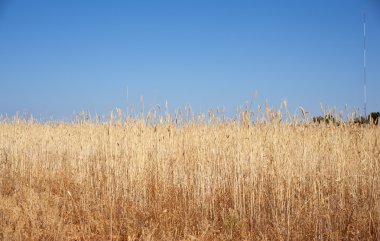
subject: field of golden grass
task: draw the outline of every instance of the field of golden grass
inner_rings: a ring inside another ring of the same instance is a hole
[[[0,121],[0,240],[345,240],[380,240],[380,127],[372,125],[361,126],[350,124],[331,125],[296,122],[259,122],[247,125],[232,121],[210,123],[200,122],[189,122],[178,125],[167,122],[146,125],[146,120],[137,118],[120,122],[111,120],[105,123],[90,121],[71,123],[42,123],[17,119]]]

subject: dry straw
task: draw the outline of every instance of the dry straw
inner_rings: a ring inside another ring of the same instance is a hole
[[[379,240],[380,204],[380,159],[380,129],[373,125],[359,126],[348,123],[337,125],[309,124],[302,120],[297,122],[281,121],[282,113],[266,109],[265,113],[272,121],[264,121],[257,113],[247,110],[241,114],[242,121],[217,119],[215,112],[210,111],[211,122],[205,121],[204,116],[182,118],[179,113],[176,119],[168,114],[163,117],[151,118],[123,118],[120,110],[117,114],[118,118],[105,123],[88,120],[75,123],[42,123],[17,119],[0,122],[0,240],[282,240]],[[304,118],[306,112],[300,108]]]

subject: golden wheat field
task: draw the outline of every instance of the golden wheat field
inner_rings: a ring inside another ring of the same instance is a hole
[[[235,121],[217,121],[213,122],[191,121],[179,124],[169,120],[153,124],[142,118],[129,118],[123,121],[111,120],[107,122],[88,121],[68,123],[45,123],[14,118],[0,121],[0,240],[380,240],[380,127],[373,125],[356,125],[348,123],[333,125],[297,122],[253,122],[248,125]]]

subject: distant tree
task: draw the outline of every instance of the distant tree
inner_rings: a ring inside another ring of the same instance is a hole
[[[328,114],[330,115],[325,115],[324,118],[325,123],[329,124],[332,123],[336,123],[336,121],[334,117],[332,116],[334,115]]]
[[[332,116],[334,115],[329,114],[327,115],[323,116],[325,117],[319,116],[313,117],[313,122],[315,123],[319,123],[317,124],[323,123],[330,124],[337,123],[334,117]]]
[[[372,112],[368,115],[367,122],[370,123],[375,123],[373,124],[378,125],[380,121],[380,112]]]
[[[361,125],[366,124],[367,121],[365,117],[361,116],[362,117],[358,117],[353,120],[353,123]]]
[[[319,123],[324,122],[324,118],[321,116],[315,116],[317,117],[313,117],[313,122],[315,123]]]

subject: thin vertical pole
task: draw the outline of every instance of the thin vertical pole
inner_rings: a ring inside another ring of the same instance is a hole
[[[366,67],[366,16],[364,12],[363,17],[363,40],[364,44],[363,53],[363,73],[364,91],[364,116],[366,119],[367,115],[367,86]]]

